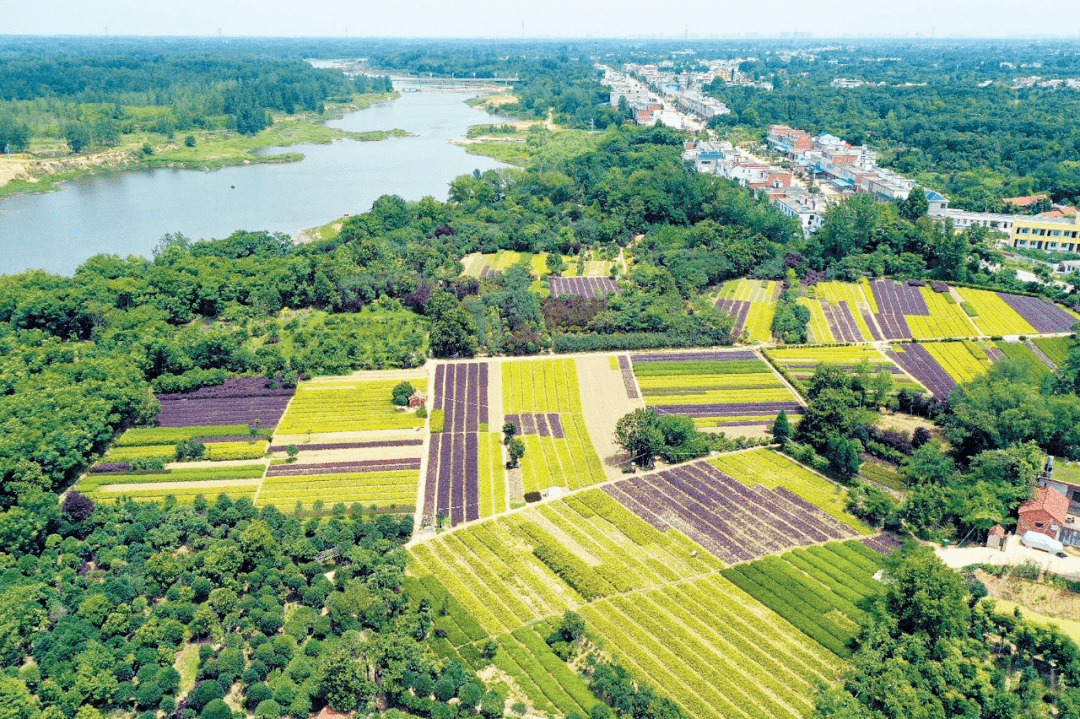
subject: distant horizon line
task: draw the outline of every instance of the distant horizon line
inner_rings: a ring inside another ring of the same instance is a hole
[[[485,36],[433,35],[421,36],[380,35],[360,36],[338,35],[244,35],[208,34],[138,34],[8,33],[0,32],[0,39],[11,38],[54,39],[76,38],[81,39],[154,39],[289,40],[413,41],[440,40],[524,42],[537,41],[569,42],[606,41],[636,41],[649,40],[679,42],[691,42],[733,40],[789,40],[793,41],[868,40],[924,40],[928,41],[949,40],[1080,40],[1080,33],[1064,34],[966,35],[944,34],[925,35],[920,33],[899,35],[844,34],[840,35],[817,35],[812,33],[792,32],[773,34],[751,32],[729,35],[682,36],[674,35],[634,35],[612,36],[589,35],[579,36],[543,35],[529,36]]]

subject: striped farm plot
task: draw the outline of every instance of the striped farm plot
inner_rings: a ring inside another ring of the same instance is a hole
[[[171,494],[181,503],[192,503],[198,494],[211,499],[224,492],[234,499],[242,497],[253,498],[266,468],[264,464],[168,469],[154,472],[106,471],[95,471],[103,467],[108,470],[109,465],[102,465],[79,479],[73,489],[97,501],[107,501],[126,497],[139,501],[160,501]]]
[[[841,367],[848,371],[855,371],[865,362],[871,372],[888,371],[892,376],[894,390],[906,388],[919,390],[923,389],[907,375],[904,370],[872,345],[856,345],[843,347],[819,347],[813,346],[768,348],[763,351],[773,363],[782,368],[801,391],[801,384],[810,378],[820,364],[828,364]]]
[[[856,530],[782,485],[772,489],[760,483],[744,484],[713,464],[701,461],[631,478],[604,486],[604,490],[659,530],[677,529],[727,564],[750,560],[786,549],[857,536]]]
[[[997,341],[993,343],[995,348],[1002,353],[1003,358],[1022,366],[1035,377],[1040,379],[1050,373],[1050,368],[1046,361],[1039,357],[1026,343],[1018,342]]]
[[[696,352],[636,354],[631,357],[635,375],[647,407],[653,408],[661,415],[680,415],[692,417],[699,427],[761,426],[772,422],[781,409],[793,415],[801,414],[802,406],[798,400],[766,363],[751,351],[705,351]]]
[[[724,564],[677,532],[660,532],[600,490],[594,489],[466,526],[411,546],[408,574],[428,584],[433,575],[485,631],[491,634],[506,632],[543,617],[553,616],[611,594],[652,587],[720,570]]]
[[[832,305],[833,311],[828,318],[823,308],[821,317],[826,321],[829,332],[835,342],[846,341],[867,341],[883,339],[874,319],[875,305],[871,291],[868,296],[869,285],[865,282],[853,283],[831,281],[819,283],[811,288],[806,288],[807,298],[813,296],[822,308]]]
[[[969,340],[962,342],[930,342],[921,344],[927,351],[957,384],[965,383],[989,371],[990,367],[990,359],[985,350],[977,343]]]
[[[819,685],[837,681],[843,661],[795,628],[792,624],[723,577],[713,574],[645,591],[603,599],[579,610],[591,632],[604,648],[639,679],[661,689],[695,719],[723,716],[744,719],[768,719],[809,716]]]
[[[606,277],[552,277],[548,279],[550,297],[575,296],[590,299],[602,299],[610,295],[618,295],[622,293],[617,281]]]
[[[503,409],[506,419],[519,427],[526,451],[520,463],[525,492],[537,492],[556,486],[576,489],[603,481],[605,477],[599,457],[588,433],[583,415],[575,360],[571,358],[507,361],[502,363]]]
[[[736,317],[735,336],[742,336],[744,332],[748,342],[770,342],[772,338],[771,328],[775,309],[775,303],[781,291],[781,284],[775,281],[740,279],[727,282],[721,288],[716,306]]]
[[[292,511],[300,505],[308,508],[316,501],[321,501],[327,506],[358,503],[366,507],[375,506],[381,511],[399,514],[411,513],[415,507],[420,466],[420,457],[401,459],[270,465],[255,500],[256,506],[273,506],[283,511]]]
[[[721,455],[709,461],[713,466],[747,486],[760,485],[771,490],[782,490],[786,493],[794,493],[803,502],[795,501],[799,504],[809,503],[859,534],[868,534],[870,530],[859,520],[846,511],[847,489],[828,479],[783,454],[768,449],[761,448]]]
[[[810,638],[841,658],[850,658],[852,641],[859,625],[866,621],[865,612],[857,604],[881,594],[883,586],[872,577],[884,566],[885,556],[858,541],[848,541],[801,549],[723,570],[723,576],[782,617]]]
[[[1061,367],[1067,359],[1069,350],[1075,344],[1074,340],[1064,337],[1041,337],[1033,339],[1033,343],[1055,367]]]
[[[432,415],[442,417],[442,430],[431,434],[425,483],[423,516],[425,524],[431,524],[442,518],[452,525],[481,518],[483,508],[489,514],[495,511],[495,483],[505,483],[501,468],[501,450],[493,448],[488,426],[489,420],[489,367],[487,362],[442,363],[436,368],[432,408]],[[481,474],[484,478],[485,502],[481,502]],[[505,500],[499,510],[505,508]]]
[[[496,273],[504,271],[514,265],[525,262],[531,265],[531,255],[514,251],[500,250],[496,253],[487,254],[475,253],[466,256],[461,260],[464,267],[462,275],[478,278],[491,276]]]
[[[277,428],[277,435],[302,435],[379,430],[402,430],[417,429],[424,426],[424,420],[416,416],[415,411],[402,411],[391,402],[392,390],[402,379],[369,379],[362,374],[335,378],[323,378],[301,384]],[[422,374],[408,380],[419,392],[426,392],[427,381]]]
[[[991,336],[1036,334],[1035,328],[1029,323],[1006,302],[998,292],[967,288],[954,288],[962,300],[968,313],[982,334]]]
[[[921,344],[897,344],[888,352],[888,356],[892,359],[935,396],[941,399],[945,399],[956,385],[956,381],[928,351]]]
[[[1033,297],[1009,294],[998,292],[997,296],[1019,315],[1039,333],[1054,333],[1069,332],[1078,321],[1078,316],[1074,313],[1050,302],[1040,297]]]
[[[973,326],[965,313],[948,292],[938,293],[928,286],[916,286],[892,280],[880,279],[870,283],[878,310],[874,316],[885,338],[890,340],[909,339],[928,339],[970,337],[978,334],[977,327]]]

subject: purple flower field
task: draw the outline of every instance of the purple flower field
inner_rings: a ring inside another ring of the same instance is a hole
[[[846,342],[858,342],[863,341],[863,336],[857,324],[847,301],[842,301],[834,305],[824,302],[820,305],[830,330],[837,341]]]
[[[441,364],[436,369],[433,408],[443,410],[445,414],[444,432],[431,435],[425,490],[423,515],[433,518],[440,512],[454,525],[479,518],[478,432],[481,424],[488,423],[488,392],[489,368],[486,362]]]
[[[890,555],[902,546],[902,542],[890,535],[882,534],[872,537],[870,537],[860,540],[862,544],[882,554]]]
[[[576,296],[588,299],[602,299],[611,294],[618,295],[621,291],[616,281],[608,278],[594,277],[550,277],[548,280],[550,296],[554,298],[565,296]]]
[[[871,283],[871,288],[879,310],[875,317],[885,335],[885,339],[910,339],[912,334],[903,315],[911,315],[930,316],[929,310],[918,287],[890,280],[880,279]]]
[[[208,387],[186,393],[174,393],[157,395],[162,407],[157,419],[158,427],[182,427],[208,425],[254,424],[257,419],[260,429],[273,429],[278,423],[296,389],[270,389],[268,379],[261,377],[228,377],[223,385]]]
[[[301,444],[295,446],[301,451],[371,448],[409,446],[418,446],[424,444],[422,439],[406,439],[402,440],[370,441],[366,442],[351,442],[312,444]],[[270,447],[270,452],[283,452],[288,449],[288,445],[275,445]]]
[[[625,355],[618,355],[618,362],[625,388],[627,393],[627,397],[631,399],[635,399],[639,397],[631,364],[629,358]]]
[[[550,436],[554,438],[564,438],[564,432],[560,417],[558,413],[535,414],[526,414],[511,414],[505,415],[505,421],[513,424],[518,435],[529,435],[536,434],[540,436]]]
[[[1026,321],[1040,333],[1059,332],[1069,332],[1077,319],[1058,306],[1047,302],[1039,298],[1008,294],[998,292],[997,295]]]
[[[789,416],[794,414],[798,415],[803,413],[802,405],[794,401],[778,401],[774,402],[724,403],[699,404],[659,405],[651,407],[661,416],[670,415],[680,415],[692,417],[710,417],[762,415],[775,416],[782,409],[786,411]]]
[[[921,344],[905,344],[903,352],[888,351],[887,355],[927,388],[938,398],[945,399],[956,385],[955,381],[927,351]]]
[[[737,338],[742,332],[745,327],[746,322],[751,305],[750,301],[727,299],[719,299],[716,304],[717,308],[731,315],[736,320],[733,328],[732,335]]]
[[[756,558],[794,547],[857,536],[854,530],[785,488],[768,489],[760,485],[749,487],[730,477],[706,462],[699,462],[648,475],[634,477],[604,486],[605,491],[661,531],[677,529],[727,563],[731,564]]]
[[[267,469],[266,477],[306,476],[313,475],[359,473],[410,470],[419,470],[421,462],[420,458],[405,458],[403,459],[375,460],[347,462],[308,464],[294,464],[272,465]]]

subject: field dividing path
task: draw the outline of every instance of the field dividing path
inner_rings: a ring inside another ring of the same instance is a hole
[[[642,398],[632,399],[628,398],[621,371],[612,369],[608,355],[604,354],[578,355],[576,359],[581,404],[586,428],[599,457],[607,478],[616,479],[624,476],[622,470],[629,458],[628,454],[616,444],[614,437],[615,425],[620,418],[634,410],[644,408],[644,402]]]

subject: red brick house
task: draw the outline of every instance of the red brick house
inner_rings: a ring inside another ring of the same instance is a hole
[[[411,408],[426,407],[426,396],[418,392],[414,392],[414,394],[409,397],[408,406]]]
[[[1021,506],[1018,511],[1019,517],[1016,533],[1020,535],[1027,531],[1034,531],[1042,533],[1054,539],[1058,539],[1059,530],[1065,525],[1069,506],[1069,501],[1065,495],[1053,488],[1044,486],[1037,489],[1033,498]]]

